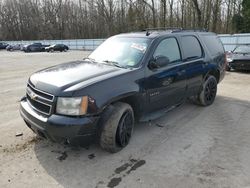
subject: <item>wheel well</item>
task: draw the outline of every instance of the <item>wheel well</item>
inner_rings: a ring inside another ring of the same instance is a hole
[[[129,104],[133,110],[135,117],[136,118],[138,117],[140,109],[139,106],[141,105],[139,105],[137,100],[136,100],[134,96],[127,96],[129,97],[125,97],[118,100],[112,103],[121,102],[123,102]]]
[[[219,70],[210,70],[212,71],[208,72],[205,78],[205,81],[207,79],[209,75],[213,75],[216,79],[218,84],[220,79],[220,74]]]

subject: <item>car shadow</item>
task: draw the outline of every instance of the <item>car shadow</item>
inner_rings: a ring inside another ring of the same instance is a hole
[[[133,161],[138,161],[146,158],[146,156],[150,154],[166,140],[166,136],[169,132],[171,134],[167,136],[175,137],[175,133],[174,129],[180,129],[185,123],[185,121],[190,121],[194,118],[215,109],[223,111],[223,109],[230,104],[244,105],[250,107],[250,102],[222,96],[217,96],[214,104],[206,108],[194,105],[189,102],[185,103],[176,109],[167,113],[167,114],[160,118],[146,123],[137,123],[135,127],[133,138],[127,147],[118,153],[111,154],[102,150],[96,143],[87,148],[75,147],[53,143],[44,140],[36,143],[34,149],[36,157],[43,169],[57,182],[64,187],[104,187],[116,180],[120,172],[116,169],[128,169]],[[176,123],[179,121],[183,121],[183,123]]]

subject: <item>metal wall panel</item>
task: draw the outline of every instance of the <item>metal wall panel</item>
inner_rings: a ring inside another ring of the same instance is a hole
[[[226,51],[230,51],[234,50],[236,46],[243,45],[250,45],[250,33],[245,33],[247,34],[232,34],[234,35],[227,34],[219,35],[220,38],[223,44]]]
[[[35,43],[41,43],[46,45],[59,44],[64,44],[68,46],[72,50],[93,50],[98,47],[101,43],[105,41],[105,39],[77,39],[73,40],[39,40],[21,41],[2,41],[12,45],[15,44],[20,44],[25,45]]]
[[[64,44],[68,46],[72,50],[93,50],[97,48],[101,43],[105,41],[105,39],[73,39],[69,40],[43,40],[23,41],[3,41],[6,42],[9,44],[23,44],[21,45],[31,44],[37,42],[38,42],[49,45],[56,44]],[[226,51],[233,51],[236,46],[241,45],[249,44],[250,46],[250,33],[246,33],[248,34],[236,34],[230,35],[232,34],[226,34],[218,35],[222,42]]]

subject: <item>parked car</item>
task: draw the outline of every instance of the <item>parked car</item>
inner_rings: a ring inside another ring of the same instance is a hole
[[[26,45],[24,46],[23,49],[24,52],[44,52],[45,51],[45,47],[47,47],[50,45],[44,45],[41,43],[32,43],[34,44]]]
[[[15,44],[17,45],[8,45],[6,48],[7,51],[13,51],[20,50],[24,47],[20,44]]]
[[[63,44],[56,44],[49,46],[45,48],[45,51],[49,52],[58,51],[63,52],[64,51],[65,52],[69,50],[69,47]]]
[[[227,58],[228,65],[227,66],[227,70],[230,71],[231,69],[240,70],[250,70],[250,45],[243,45],[235,48],[232,52],[228,53]]]
[[[5,48],[9,45],[8,44],[4,42],[0,42],[0,50],[3,49],[7,49]]]
[[[225,53],[222,44],[216,34],[208,32],[189,31],[179,30],[156,31],[148,30],[144,32],[119,34],[108,39],[103,43],[84,60],[71,62],[48,68],[35,73],[28,80],[26,96],[21,99],[20,106],[20,113],[29,128],[42,137],[59,142],[76,143],[74,142],[87,143],[94,140],[98,140],[102,148],[110,152],[117,152],[128,145],[133,132],[135,120],[140,121],[149,121],[180,105],[188,98],[203,106],[209,106],[214,102],[217,91],[217,84],[223,79],[225,72]]]

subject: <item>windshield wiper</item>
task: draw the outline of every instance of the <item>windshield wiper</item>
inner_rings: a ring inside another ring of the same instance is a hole
[[[110,64],[117,67],[122,68],[127,68],[121,65],[117,62],[115,61],[105,60],[102,62],[104,62],[108,64]]]

